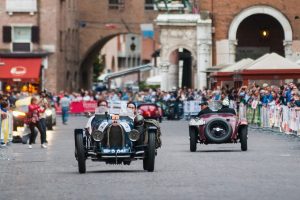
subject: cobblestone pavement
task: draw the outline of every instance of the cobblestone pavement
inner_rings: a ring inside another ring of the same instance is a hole
[[[0,149],[0,199],[14,200],[39,199],[122,199],[152,199],[164,199],[168,200],[179,199],[189,200],[194,199],[226,199],[235,200],[247,199],[298,200],[300,196],[300,141],[297,137],[276,134],[259,130],[249,130],[249,151],[241,153],[239,144],[216,145],[198,145],[198,151],[193,153],[189,152],[188,129],[186,121],[168,121],[162,123],[163,137],[163,148],[158,150],[155,172],[151,173],[143,171],[141,161],[133,162],[130,166],[116,165],[108,165],[98,162],[87,161],[87,174],[78,174],[77,163],[74,157],[74,144],[73,129],[84,126],[87,119],[83,117],[71,117],[69,125],[63,126],[60,121],[54,131],[49,131],[47,136],[49,142],[48,149],[42,149],[39,144],[35,144],[32,149],[28,149],[26,144],[13,144],[4,149]]]

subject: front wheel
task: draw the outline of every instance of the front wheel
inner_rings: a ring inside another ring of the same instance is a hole
[[[197,149],[197,138],[195,128],[190,128],[190,133],[189,131],[190,135],[190,150],[191,152],[195,152]]]
[[[247,151],[247,137],[248,131],[246,125],[244,128],[243,126],[240,130],[239,137],[240,137],[241,149],[243,151]]]
[[[148,148],[147,152],[147,156],[145,160],[144,158],[144,164],[143,162],[144,168],[145,169],[149,172],[153,172],[154,171],[155,161],[155,134],[153,133],[149,133]]]
[[[82,133],[76,133],[75,131],[75,154],[77,158],[78,163],[78,167],[79,173],[85,173],[86,171],[86,158],[85,151],[83,143],[83,137]]]

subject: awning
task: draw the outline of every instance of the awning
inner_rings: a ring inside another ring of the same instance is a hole
[[[161,85],[162,78],[161,75],[156,75],[158,76],[149,77],[146,81],[147,84],[150,85]]]
[[[39,80],[40,75],[40,71],[42,59],[40,58],[0,58],[0,78],[1,80],[5,79],[6,80],[10,79],[14,81],[35,81]]]

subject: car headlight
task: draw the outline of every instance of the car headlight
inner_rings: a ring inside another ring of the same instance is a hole
[[[205,125],[206,122],[202,119],[196,118],[195,119],[191,119],[189,123],[190,126],[198,126]]]
[[[134,142],[135,141],[137,141],[140,137],[140,132],[138,130],[134,129],[130,131],[128,135],[130,140]]]
[[[103,140],[104,136],[104,132],[97,130],[96,130],[92,132],[92,136],[94,140],[98,142],[102,140]]]
[[[14,117],[21,117],[19,116],[25,117],[26,115],[26,113],[18,111],[13,111],[13,113],[12,113]]]
[[[52,114],[52,110],[46,110],[45,113],[47,116],[51,116]]]

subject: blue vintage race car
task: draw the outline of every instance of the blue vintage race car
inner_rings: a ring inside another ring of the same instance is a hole
[[[75,156],[78,162],[79,173],[86,173],[86,162],[87,158],[91,158],[92,161],[102,161],[107,163],[105,164],[119,164],[130,165],[131,161],[138,160],[143,160],[143,168],[150,172],[154,171],[155,157],[156,156],[158,147],[156,138],[158,130],[156,126],[148,125],[144,125],[146,124],[143,117],[139,115],[135,117],[131,117],[123,114],[108,114],[107,112],[103,114],[96,114],[89,118],[87,125],[84,129],[75,129],[74,133],[75,139]]]

